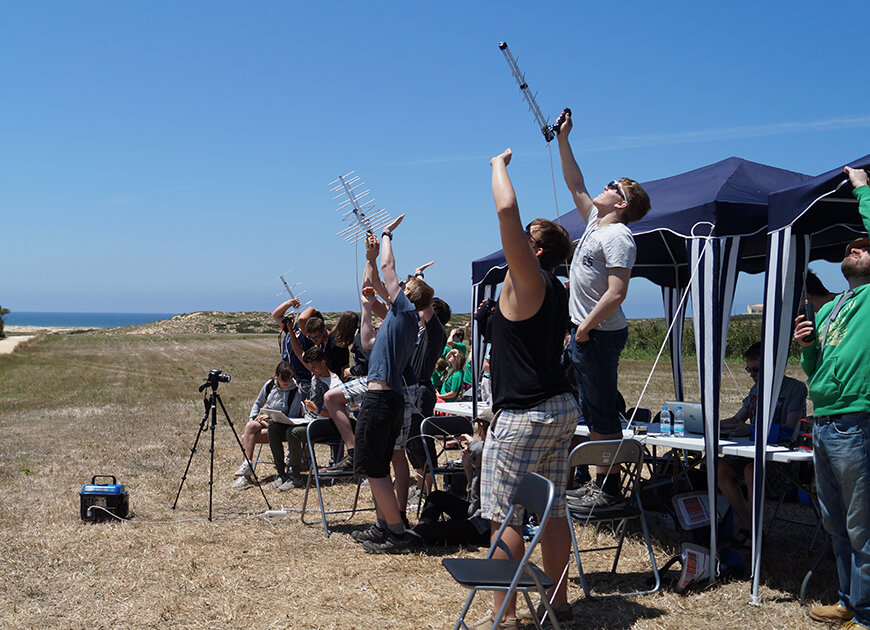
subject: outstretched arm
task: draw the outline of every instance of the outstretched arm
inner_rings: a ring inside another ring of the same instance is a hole
[[[508,272],[499,301],[502,312],[509,320],[520,321],[532,316],[539,309],[545,295],[545,286],[537,256],[521,223],[516,196],[506,168],[510,162],[512,154],[511,149],[489,160],[492,167],[492,191],[498,215],[499,227],[503,249],[508,265]]]
[[[396,271],[395,260],[392,248],[392,233],[400,224],[404,217],[403,213],[389,225],[385,228],[381,246],[381,268],[383,276],[383,280],[387,290],[387,298],[390,302],[394,301],[401,289]]]
[[[567,186],[572,195],[575,204],[585,222],[592,207],[592,200],[586,188],[584,178],[573,154],[568,138],[573,125],[570,112],[565,111],[562,115],[564,119],[557,136],[563,176]]]
[[[303,356],[304,352],[299,341],[297,336],[293,330],[292,316],[291,318],[290,329],[287,333],[290,339],[291,346],[294,353],[300,361],[303,361]]]
[[[382,299],[389,300],[387,290],[380,278],[377,266],[377,259],[380,249],[380,245],[377,236],[372,234],[368,234],[365,239],[366,253],[366,267],[365,265],[362,287],[369,286],[374,287],[377,293]]]
[[[374,332],[372,324],[372,304],[376,301],[375,290],[371,287],[366,287],[362,289],[361,299],[362,297],[362,311],[360,323],[360,336],[363,349],[368,350],[372,348],[374,343]]]

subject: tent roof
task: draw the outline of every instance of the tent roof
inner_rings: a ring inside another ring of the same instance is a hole
[[[857,207],[857,201],[852,194],[852,188],[841,166],[791,187],[773,192],[769,200],[769,228],[771,232],[782,229],[790,225],[796,234],[813,234],[810,259],[823,259],[835,262],[842,261],[844,245],[864,232],[864,226]],[[848,166],[866,169],[870,168],[870,154],[851,162]]]
[[[809,176],[733,157],[671,177],[642,183],[650,197],[651,209],[645,218],[630,225],[637,244],[637,257],[632,276],[645,277],[658,284],[671,287],[688,279],[685,239],[691,236],[693,227],[701,220],[714,224],[716,236],[758,234],[757,261],[740,269],[757,272],[763,270],[767,219],[767,203],[770,192],[799,184]],[[473,283],[499,283],[505,275],[505,258],[500,250],[472,263]],[[574,240],[579,239],[586,225],[576,209],[558,218]],[[695,230],[697,235],[707,235],[710,227],[701,225]]]

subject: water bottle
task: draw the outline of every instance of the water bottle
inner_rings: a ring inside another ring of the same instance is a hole
[[[667,406],[662,406],[660,417],[660,434],[663,436],[672,436],[672,421],[671,414]]]
[[[682,410],[681,406],[677,406],[674,411],[673,426],[673,433],[674,437],[684,437],[685,433],[684,426],[684,419]]]

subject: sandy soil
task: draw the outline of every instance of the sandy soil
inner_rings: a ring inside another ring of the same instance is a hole
[[[40,334],[44,334],[62,332],[66,332],[88,328],[74,327],[51,327],[29,326],[12,326],[6,325],[4,329],[8,336],[4,339],[0,339],[0,354],[11,354],[17,346],[32,339]]]

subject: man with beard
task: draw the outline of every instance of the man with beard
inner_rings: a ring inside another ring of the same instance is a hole
[[[828,623],[844,622],[853,628],[870,628],[870,370],[870,251],[867,237],[855,239],[847,246],[841,269],[850,289],[823,306],[816,316],[817,330],[813,341],[804,340],[814,329],[814,324],[801,315],[796,320],[794,338],[801,347],[801,364],[809,379],[809,394],[814,404],[815,420],[813,432],[814,458],[818,495],[825,527],[831,536],[839,579],[839,602],[834,605],[813,607],[809,614],[816,621]],[[846,167],[865,227],[870,231],[870,190],[867,171]]]

